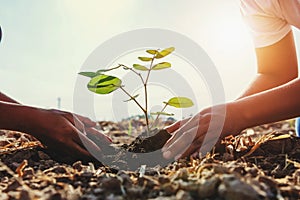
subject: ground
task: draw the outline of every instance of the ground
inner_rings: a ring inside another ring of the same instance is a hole
[[[48,155],[38,142],[28,135],[12,131],[0,131],[0,199],[109,199],[176,199],[180,200],[197,199],[216,199],[221,200],[250,199],[300,199],[300,139],[296,139],[292,121],[285,121],[266,125],[245,130],[244,135],[237,137],[229,137],[223,140],[223,149],[219,148],[200,158],[188,158],[173,162],[165,167],[144,165],[140,162],[135,169],[122,169],[112,166],[101,166],[98,162],[83,163],[79,161],[69,164]],[[117,146],[132,140],[143,127],[144,123],[138,120],[130,120],[130,130],[128,131],[128,122],[100,122],[101,129],[112,137]]]

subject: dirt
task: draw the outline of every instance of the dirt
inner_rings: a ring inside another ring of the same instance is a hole
[[[162,129],[163,130],[155,130],[150,133],[151,136],[147,137],[147,135],[140,137],[142,136],[137,137],[130,145],[125,144],[121,147],[124,148],[130,152],[139,153],[147,153],[159,150],[163,147],[166,142],[171,136],[167,131]]]
[[[98,162],[89,162],[77,161],[71,164],[66,163],[59,159],[49,156],[40,143],[26,134],[10,131],[0,131],[0,138],[0,194],[0,199],[158,199],[182,200],[195,199],[215,199],[219,200],[252,199],[300,199],[300,139],[295,137],[294,129],[290,121],[266,125],[245,130],[243,135],[236,137],[227,137],[223,142],[223,149],[220,148],[201,158],[187,158],[172,162],[166,166],[159,162],[158,154],[160,147],[169,136],[165,132],[144,141],[143,137],[135,140],[138,132],[142,130],[144,123],[137,119],[134,126],[135,128],[129,136],[126,131],[127,122],[116,123],[110,122],[100,122],[101,129],[112,138],[115,145],[106,150],[108,154],[102,164]],[[154,159],[146,155],[155,155]]]

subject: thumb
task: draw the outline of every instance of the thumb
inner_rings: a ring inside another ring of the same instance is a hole
[[[175,132],[177,130],[187,122],[191,119],[189,118],[185,119],[184,119],[176,122],[166,127],[165,128],[165,129],[168,133],[172,135],[174,131]]]

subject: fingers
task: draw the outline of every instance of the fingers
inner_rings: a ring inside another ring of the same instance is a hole
[[[46,118],[50,122],[41,127],[46,130],[45,134],[40,136],[51,151],[58,153],[58,154],[77,159],[79,158],[88,159],[93,158],[92,154],[93,155],[103,156],[101,149],[93,141],[88,138],[86,133],[86,129],[92,134],[96,135],[104,141],[103,145],[110,143],[108,138],[98,131],[90,127],[86,128],[84,124],[77,116],[70,113],[57,110],[49,110],[49,112],[46,112]],[[89,122],[92,122],[86,118],[82,117],[81,119],[85,120],[90,126],[94,124]]]
[[[167,130],[167,132],[171,134],[175,131],[181,127],[179,126],[181,126],[186,123],[186,122],[190,120],[190,118],[186,118],[188,119],[181,120],[174,123],[166,127],[165,126],[165,130]]]
[[[162,151],[164,151],[180,137],[185,132],[189,132],[189,130],[194,128],[195,127],[199,128],[198,127],[200,118],[198,115],[186,120],[185,124],[184,124],[178,129],[174,132],[172,136],[166,143],[162,149]]]
[[[72,125],[76,126],[76,128],[83,132],[85,132],[84,129],[84,125],[76,116],[76,115],[71,113],[58,110],[54,109],[50,110],[54,113],[58,114],[67,119]]]
[[[86,135],[85,127],[84,123],[82,123],[74,114],[73,121],[73,125],[81,132],[85,135]]]
[[[174,157],[176,159],[182,156],[183,152],[184,154],[194,140],[195,136],[197,135],[197,131],[198,127],[195,127],[179,135],[176,140],[174,140],[163,150],[163,154],[164,158],[169,159],[173,158]]]
[[[74,143],[73,147],[75,151],[71,153],[78,154],[76,155],[80,158],[83,158],[92,157],[92,156],[89,151],[88,151],[85,149],[80,145],[76,143]],[[73,156],[74,155],[70,156],[73,157]]]
[[[210,141],[202,145],[200,149],[198,149],[198,154],[201,155],[205,156],[207,153],[211,151],[215,144],[213,141]]]
[[[190,144],[186,150],[186,151],[176,158],[176,159],[183,158],[187,157],[198,151],[201,146],[202,142],[203,141],[199,138],[198,138],[191,143],[193,144]]]
[[[105,135],[100,131],[92,127],[90,128],[86,128],[86,132],[88,136],[93,136],[100,139],[102,141],[108,143],[106,144],[110,144],[112,141],[109,137]]]
[[[73,138],[65,138],[66,141],[68,141],[68,139],[72,141],[68,148],[72,148],[75,150],[74,154],[85,156],[92,157],[90,152],[94,153],[95,154],[99,154],[100,151],[101,153],[101,149],[92,141],[87,137],[85,132],[81,132],[80,128],[79,130],[78,127],[79,126],[74,126],[68,119],[67,123],[68,123],[70,127],[69,132],[70,133],[65,136],[62,137],[69,137],[71,136]],[[81,122],[81,126],[84,127],[84,126]],[[68,144],[68,142],[65,143]]]
[[[193,154],[196,152],[203,154],[201,155],[206,155],[206,153],[210,152],[218,140],[218,138],[215,133],[218,130],[213,129],[206,132],[206,134],[201,135],[195,138],[195,139],[185,152],[182,154],[180,158],[183,158]]]
[[[52,110],[52,111],[60,114],[64,117],[81,132],[85,135],[87,135],[87,131],[92,135],[98,138],[103,142],[108,144],[112,142],[112,140],[108,137],[101,133],[101,132],[94,128],[96,126],[96,122],[93,121],[86,117],[80,115],[74,114],[68,112],[64,112],[59,110]]]
[[[70,121],[73,125],[77,126],[82,127],[81,123],[82,124],[85,126],[90,127],[95,127],[97,123],[88,118],[77,114],[75,114],[68,112],[63,111],[54,109],[49,109],[54,113],[56,113],[61,115]]]
[[[211,117],[208,115],[203,115],[200,120],[200,117],[194,117],[190,120],[181,128],[179,128],[166,144],[163,149],[163,156],[167,159],[171,159],[169,158],[175,157],[175,159],[188,156],[199,150],[202,144],[206,145],[203,151],[210,151],[210,149],[208,150],[207,149],[212,147],[218,139],[218,134],[215,134],[215,132],[219,132],[220,130],[218,122],[214,121],[214,123],[210,123]],[[211,127],[208,125],[213,125]],[[199,123],[201,124],[200,127]],[[217,138],[214,137],[217,136]]]
[[[208,152],[210,152],[216,143],[219,139],[221,129],[218,125],[214,127],[208,129],[208,127],[204,125],[202,125],[199,129],[195,127],[186,132],[185,132],[175,141],[163,152],[163,156],[167,159],[174,157],[177,159],[189,156],[196,152],[200,152],[203,156],[204,155]],[[192,137],[193,141],[189,138],[187,137]],[[179,149],[177,148],[181,149],[183,150],[177,150]],[[192,136],[196,135],[196,137]],[[190,133],[193,132],[195,133]]]
[[[109,137],[105,135],[101,132],[95,128],[96,123],[85,117],[78,115],[73,115],[74,117],[74,124],[78,130],[82,132],[85,135],[90,134],[88,135],[93,136],[99,139],[104,144],[105,144],[109,145],[112,141]]]
[[[191,156],[193,158],[198,158],[199,156],[199,151],[198,150],[194,152]]]
[[[77,114],[72,114],[75,115],[85,126],[90,127],[94,127],[98,124],[97,123],[88,118]]]
[[[188,119],[187,120],[180,128],[180,131],[183,132],[187,131],[192,128],[196,126],[200,126],[199,125],[200,120],[203,118],[200,114],[196,114],[198,115],[195,115],[192,117]]]
[[[85,135],[79,132],[78,133],[77,137],[76,137],[72,140],[82,148],[80,149],[84,149],[85,150],[83,151],[79,151],[82,152],[84,155],[84,151],[86,151],[87,148],[88,152],[90,152],[94,154],[98,154],[102,152],[101,151],[100,147],[99,147]]]
[[[218,130],[214,129],[215,130],[211,130],[206,133],[205,138],[202,138],[202,142],[203,141],[200,147],[199,152],[203,155],[207,154],[206,153],[211,151],[212,149],[216,144],[219,139],[218,134]]]
[[[73,114],[71,113],[67,113],[67,112],[62,115],[70,122],[81,132],[86,135],[87,134],[86,131],[87,130],[89,129],[91,133],[92,132],[95,132],[93,129],[93,131],[89,128],[92,127],[95,127],[91,125],[95,124],[96,126],[96,123],[91,121],[91,120],[82,116]],[[87,127],[86,125],[87,123]]]

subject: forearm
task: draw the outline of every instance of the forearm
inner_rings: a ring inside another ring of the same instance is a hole
[[[300,105],[299,101],[300,97],[300,79],[296,79],[281,86],[240,99],[233,102],[234,110],[240,113],[241,120],[238,122],[241,129],[282,120],[292,118],[300,115]]]
[[[0,101],[14,103],[18,104],[20,103],[15,100],[9,97],[1,92],[0,93]]]
[[[14,130],[23,132],[27,132],[29,131],[30,121],[32,122],[34,120],[30,119],[35,115],[33,113],[36,108],[25,106],[19,104],[1,101],[0,102],[0,129]]]
[[[255,49],[257,60],[257,72],[258,74],[248,89],[243,93],[239,99],[248,96],[282,85],[298,77],[298,67],[297,56],[292,31],[283,38],[283,39],[276,43],[272,45],[265,47]]]
[[[297,77],[284,77],[284,75],[268,74],[257,74],[257,75],[250,85],[243,94],[239,97],[237,98],[239,99],[255,94],[274,88],[287,83],[288,82],[292,80]]]

